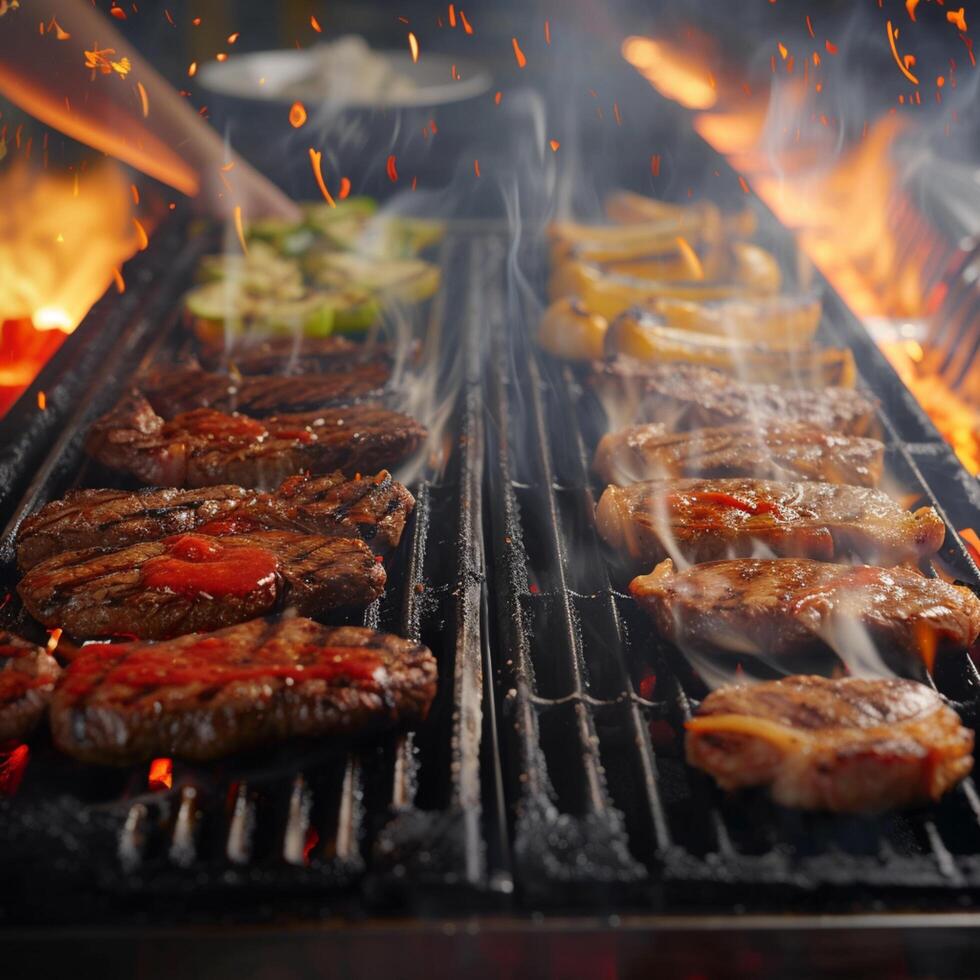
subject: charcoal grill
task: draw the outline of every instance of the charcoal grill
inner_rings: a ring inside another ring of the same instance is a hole
[[[312,970],[325,956],[352,974],[431,975],[435,961],[479,975],[500,968],[587,975],[617,968],[702,964],[707,933],[716,966],[759,970],[827,961],[827,931],[846,953],[890,949],[903,969],[964,948],[966,929],[980,922],[967,910],[980,889],[980,800],[970,779],[936,807],[872,819],[793,814],[750,794],[729,799],[682,763],[682,724],[704,693],[610,579],[591,516],[597,490],[588,469],[599,420],[574,370],[537,352],[531,340],[535,313],[507,300],[510,237],[498,224],[476,222],[451,231],[440,252],[444,286],[427,317],[427,342],[443,352],[438,387],[448,393],[459,376],[452,455],[444,472],[426,470],[412,488],[419,502],[400,549],[389,562],[389,588],[364,621],[427,642],[440,662],[440,690],[431,720],[415,735],[338,748],[292,747],[210,767],[175,766],[172,791],[147,791],[145,769],[107,771],[75,765],[38,740],[19,793],[0,804],[4,874],[0,926],[14,956],[56,957],[82,936],[114,940],[90,960],[93,968],[137,966],[150,976],[173,970],[177,947],[194,951],[221,977],[261,963]],[[103,477],[81,461],[84,431],[138,368],[179,354],[178,299],[209,240],[174,222],[127,271],[128,293],[103,299],[0,426],[7,454],[0,498],[8,528],[2,558],[11,576],[10,534],[24,515],[72,485]],[[940,558],[943,571],[977,588],[980,574],[954,530],[977,522],[979,491],[842,301],[825,284],[824,340],[851,346],[864,382],[879,400],[890,480],[941,512],[949,530]],[[968,655],[945,659],[932,680],[971,725],[976,723],[980,676]],[[764,242],[792,255],[790,236],[757,203]],[[533,247],[525,262],[540,293],[545,267]],[[701,163],[736,178],[699,144]],[[37,412],[36,390],[46,390],[48,409]]]

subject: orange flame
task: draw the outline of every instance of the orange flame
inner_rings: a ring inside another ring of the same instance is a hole
[[[295,101],[290,108],[289,113],[289,122],[295,128],[299,128],[305,124],[308,118],[307,111],[301,101]]]
[[[707,109],[715,104],[717,96],[707,72],[693,60],[673,50],[665,42],[643,37],[631,36],[624,41],[622,47],[623,57],[643,74],[652,85],[665,96],[690,109]]]
[[[928,241],[910,249],[891,227],[898,176],[889,151],[906,124],[901,117],[889,113],[874,123],[851,151],[840,156],[831,168],[815,170],[797,162],[807,158],[798,141],[782,154],[765,145],[767,106],[759,99],[731,108],[695,115],[694,126],[702,137],[735,166],[743,193],[753,189],[784,225],[796,231],[802,252],[809,256],[855,313],[864,318],[921,319],[937,308],[926,299],[922,272],[930,249]],[[938,364],[916,342],[880,341],[881,349],[968,469],[980,473],[980,410],[949,388],[938,374]],[[664,94],[692,108],[708,103],[707,69],[687,52],[677,52],[663,43],[644,38],[627,38],[622,54]],[[783,87],[791,109],[806,112],[807,82],[799,77],[794,87]],[[912,56],[901,57],[893,43],[896,62],[913,82]],[[889,22],[888,37],[894,43],[898,33]],[[838,49],[827,40],[826,50],[833,55]]]

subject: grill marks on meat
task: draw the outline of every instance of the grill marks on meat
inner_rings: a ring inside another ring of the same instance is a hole
[[[71,664],[55,694],[50,717],[55,744],[65,752],[87,763],[130,764],[163,755],[208,760],[273,741],[299,736],[358,735],[399,724],[410,725],[424,720],[436,692],[437,664],[426,646],[361,627],[328,628],[301,617],[272,622],[260,619],[215,632],[155,644],[133,643],[89,647]]]
[[[57,553],[92,548],[108,550],[187,531],[239,509],[257,495],[240,487],[225,485],[196,490],[148,489],[132,492],[110,489],[86,489],[69,492],[64,498],[49,503],[25,519],[18,530],[16,546],[19,567],[23,572]]]
[[[303,614],[318,615],[332,609],[366,606],[383,592],[386,576],[383,568],[363,540],[348,538],[327,538],[287,531],[261,531],[220,538],[190,534],[141,543],[106,554],[94,549],[59,554],[34,567],[19,583],[18,591],[29,612],[44,625],[59,626],[78,637],[123,636],[157,640],[195,631],[216,629],[291,606]]]
[[[32,644],[9,632],[0,631],[0,742],[24,739],[32,732],[46,711],[53,689],[61,671],[56,661],[43,647]]]
[[[942,546],[946,527],[933,508],[924,507],[910,514],[883,492],[873,489],[822,483],[787,483],[747,479],[668,480],[607,487],[597,506],[597,527],[604,540],[636,565],[650,566],[671,554],[695,563],[730,557],[746,557],[768,551],[777,556],[799,556],[828,560],[854,554],[869,562],[888,565],[919,560],[935,553]]]
[[[394,466],[419,449],[428,431],[413,419],[371,402],[307,414],[277,416],[260,421],[241,414],[228,414],[209,409],[198,409],[165,421],[141,394],[133,391],[113,410],[94,424],[87,439],[88,452],[108,467],[126,472],[149,484],[180,487],[199,487],[229,483],[269,490],[299,471],[322,473],[338,469],[346,473],[373,472],[384,466]]]
[[[804,559],[738,559],[700,564],[678,572],[668,558],[647,575],[635,578],[629,587],[633,596],[654,620],[660,633],[682,650],[710,653],[724,651],[777,659],[832,648],[846,664],[850,654],[868,652],[868,640],[880,651],[893,650],[921,658],[930,669],[937,652],[970,647],[980,634],[980,601],[969,588],[922,576],[912,569],[840,565]]]
[[[867,398],[852,389],[829,387],[817,391],[741,382],[711,368],[681,363],[647,365],[626,357],[595,364],[590,381],[604,405],[609,418],[633,422],[661,422],[672,432],[740,424],[749,420],[756,426],[788,422],[805,422],[824,430],[859,436],[870,434],[874,420],[874,406]]]
[[[276,414],[308,412],[378,396],[389,378],[389,367],[379,360],[353,363],[340,370],[327,373],[237,376],[203,371],[197,367],[177,368],[150,374],[141,380],[141,389],[155,411],[168,418],[200,407],[261,417]]]
[[[643,480],[700,476],[717,478],[744,477],[814,481],[872,487],[877,485],[882,474],[884,446],[878,440],[827,432],[805,422],[760,426],[738,425],[697,429],[682,433],[668,433],[664,425],[655,422],[632,426],[603,436],[596,450],[594,469],[606,483],[624,485]]]
[[[396,546],[415,501],[410,493],[383,469],[377,475],[348,481],[339,471],[321,477],[293,476],[273,493],[267,494],[228,485],[188,490],[151,488],[133,492],[110,489],[73,491],[24,520],[17,534],[17,561],[23,571],[60,552],[94,548],[110,550],[183,532],[199,530],[218,535],[263,529],[286,529],[328,536],[361,537],[378,550]]]
[[[299,335],[295,337],[267,338],[260,341],[243,342],[227,350],[225,346],[208,348],[203,352],[202,359],[208,368],[217,369],[230,365],[239,375],[286,374],[291,375],[326,371],[333,372],[345,369],[349,366],[375,360],[386,366],[391,360],[392,350],[387,344],[361,344],[341,336],[314,338]]]
[[[850,678],[832,680],[814,676],[796,676],[769,683],[721,688],[708,696],[687,726],[686,749],[688,762],[710,774],[726,790],[752,786],[768,786],[773,799],[784,806],[840,812],[874,811],[936,800],[971,772],[974,735],[932,689],[912,681]]]

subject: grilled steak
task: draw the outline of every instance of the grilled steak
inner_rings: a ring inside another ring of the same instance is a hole
[[[791,483],[746,479],[694,480],[655,481],[605,489],[597,507],[597,527],[604,540],[636,566],[648,568],[669,555],[691,562],[756,555],[803,556],[827,560],[854,554],[869,562],[886,565],[918,560],[933,554],[942,546],[946,527],[933,508],[927,506],[910,513],[880,490],[823,483]]]
[[[682,650],[713,652],[719,650],[776,658],[832,648],[845,663],[875,655],[877,650],[894,650],[920,656],[929,668],[938,650],[969,648],[980,633],[980,601],[969,588],[931,579],[903,567],[885,569],[868,566],[848,566],[803,559],[739,559],[700,564],[678,572],[668,558],[647,575],[634,578],[629,591],[654,620],[660,632]]]
[[[750,423],[757,428],[773,423],[806,422],[821,429],[857,436],[870,434],[874,420],[874,407],[868,399],[853,389],[828,387],[818,391],[741,382],[711,368],[681,363],[646,365],[624,356],[596,364],[590,381],[603,403],[610,421],[623,425],[639,422],[661,422],[673,433],[692,429]]]
[[[130,473],[142,481],[158,485],[193,487],[230,483],[271,490],[289,476],[303,470],[318,473],[339,469],[350,475],[396,465],[418,449],[428,432],[412,418],[370,403],[298,415],[285,415],[261,420],[202,408],[165,422],[139,393],[134,392],[94,425],[87,440],[88,452],[110,468]]]
[[[233,376],[228,374],[207,372],[197,367],[174,368],[154,373],[141,379],[141,389],[155,410],[167,418],[202,407],[260,417],[277,414],[317,411],[326,407],[347,404],[367,397],[379,395],[389,377],[389,366],[379,361],[351,363],[340,370],[328,373]]]
[[[240,375],[284,374],[299,374],[341,370],[353,364],[376,360],[387,365],[391,352],[385,344],[360,344],[341,336],[314,338],[298,335],[249,341],[245,340],[229,349],[224,345],[206,348],[201,357],[208,368],[217,369],[229,365]]]
[[[350,735],[424,720],[436,691],[436,663],[428,648],[394,636],[359,627],[327,628],[302,617],[273,621],[258,619],[205,635],[194,635],[154,644],[141,642],[90,646],[70,665],[53,698],[51,722],[55,745],[76,758],[93,763],[130,764],[162,755],[208,760],[288,737]]]
[[[146,639],[166,638],[194,631],[216,629],[290,606],[313,616],[335,608],[364,606],[382,594],[386,572],[365,543],[359,539],[323,537],[287,531],[260,531],[219,538],[192,533],[138,544],[108,553],[95,549],[61,553],[37,565],[23,577],[17,589],[29,613],[47,626],[60,626],[77,637],[128,636]]]
[[[847,678],[832,680],[816,676],[792,676],[779,681],[718,689],[706,698],[695,717],[687,723],[686,750],[688,763],[709,773],[723,789],[767,785],[774,800],[784,806],[845,812],[875,811],[936,800],[971,772],[974,735],[930,687],[907,680]]]
[[[683,477],[747,477],[796,480],[800,479],[860,486],[876,486],[881,476],[884,446],[878,440],[826,432],[805,422],[763,425],[737,425],[699,429],[681,433],[668,433],[661,423],[648,423],[629,427],[603,436],[596,451],[594,469],[606,483],[624,485],[643,480]]]
[[[56,681],[61,671],[55,659],[42,647],[30,643],[8,632],[0,631],[0,742],[11,740],[24,740],[34,729],[46,710]]]
[[[188,531],[219,535],[264,529],[287,529],[328,536],[361,537],[377,550],[397,546],[407,518],[415,503],[411,494],[384,469],[378,475],[347,481],[339,471],[320,477],[299,476],[288,479],[275,493],[263,493],[228,485],[188,490],[151,488],[133,492],[109,489],[73,491],[61,499],[49,503],[22,523],[17,536],[18,565],[24,571],[59,552],[93,548],[111,550]]]

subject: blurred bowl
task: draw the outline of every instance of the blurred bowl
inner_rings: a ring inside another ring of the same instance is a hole
[[[482,112],[477,100],[491,90],[492,76],[476,62],[425,52],[415,64],[407,51],[373,51],[362,66],[348,61],[346,73],[333,68],[324,73],[324,49],[278,50],[243,54],[203,66],[195,79],[204,91],[211,121],[241,154],[278,183],[294,198],[320,197],[311,172],[308,148],[323,150],[323,172],[332,188],[341,175],[353,181],[353,192],[386,197],[417,176],[420,187],[446,185],[465,151],[471,154],[489,136],[485,111],[494,109],[489,97]],[[308,120],[297,129],[290,124],[290,106],[302,101]],[[394,184],[387,175],[386,160],[395,155],[400,182]],[[453,79],[453,65],[460,79]],[[411,86],[398,83],[410,79]]]
[[[198,81],[205,89],[222,96],[288,106],[299,99],[308,109],[326,106],[355,109],[430,107],[459,102],[487,92],[492,84],[491,76],[474,62],[456,59],[436,53],[426,53],[414,64],[408,51],[370,51],[370,58],[383,63],[391,77],[408,81],[412,86],[381,92],[364,92],[357,79],[350,79],[342,91],[330,91],[319,72],[329,52],[312,48],[303,50],[272,50],[233,56],[223,62],[209,62],[198,72]],[[453,80],[452,73],[454,64],[460,80]]]

